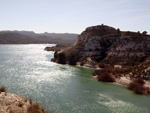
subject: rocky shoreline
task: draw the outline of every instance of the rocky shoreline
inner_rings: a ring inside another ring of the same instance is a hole
[[[8,93],[2,92],[0,94],[0,113],[10,113],[15,111],[23,113],[27,113],[27,109],[30,104],[25,97],[15,94]]]
[[[4,87],[3,87],[1,88],[0,89],[0,113],[45,113],[45,112],[44,108],[41,108],[39,104],[36,102],[37,103],[33,103],[31,99],[28,102],[27,98],[24,97],[16,94],[8,93],[6,91]]]
[[[105,25],[101,24],[103,25],[94,26],[86,28],[78,37],[78,39],[73,46],[63,49],[63,48],[59,51],[55,51],[53,59],[50,59],[54,62],[61,64],[78,65],[90,68],[95,68],[93,69],[101,68],[105,68],[101,70],[95,70],[94,75],[92,75],[100,81],[107,82],[115,82],[120,84],[125,85],[129,88],[127,89],[134,90],[136,94],[137,93],[145,94],[149,94],[150,90],[149,91],[150,85],[149,86],[150,76],[150,50],[149,52],[150,46],[150,35],[147,35],[146,32],[140,33],[141,32],[120,31],[120,28],[116,29],[112,27]],[[53,48],[50,49],[53,50]]]

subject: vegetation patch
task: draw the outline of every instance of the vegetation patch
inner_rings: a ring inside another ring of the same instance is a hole
[[[135,79],[137,80],[133,80],[128,86],[128,89],[133,91],[134,93],[141,94],[145,94],[146,88],[144,87],[144,83],[146,83],[142,80],[144,79]]]
[[[27,109],[27,113],[46,113],[45,109],[42,107],[42,109],[37,101],[36,103],[32,103],[31,105],[31,102]]]
[[[106,72],[104,73],[103,73],[99,75],[98,74],[98,78],[97,76],[98,81],[107,82],[115,82],[115,79],[110,73]]]
[[[5,86],[3,86],[0,88],[0,92],[5,92],[6,93],[7,92]]]

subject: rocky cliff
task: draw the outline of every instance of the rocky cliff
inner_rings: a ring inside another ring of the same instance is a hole
[[[142,62],[149,56],[150,56],[150,36],[143,33],[144,34],[142,34],[138,32],[137,33],[133,32],[123,32],[118,29],[104,25],[98,25],[100,26],[95,26],[89,27],[78,36],[78,40],[77,41],[72,48],[68,49],[69,50],[64,50],[64,52],[69,59],[74,59],[76,62],[81,61],[87,62],[89,59],[94,62],[103,62],[111,64],[133,65],[137,63]]]

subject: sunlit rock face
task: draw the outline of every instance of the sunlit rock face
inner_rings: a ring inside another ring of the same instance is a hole
[[[100,26],[95,26],[89,27],[78,36],[78,40],[70,50],[76,53],[76,56],[75,56],[79,61],[84,59],[85,60],[90,57],[93,61],[97,61],[98,62],[103,60],[104,61],[108,63],[125,64],[126,64],[133,61],[142,61],[150,55],[150,36],[141,34],[140,33],[130,32],[122,32],[118,29],[104,25],[98,25]]]

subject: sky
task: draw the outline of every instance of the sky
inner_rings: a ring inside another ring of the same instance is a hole
[[[105,25],[111,26],[115,28],[120,28],[120,30],[125,31],[139,31],[141,32],[146,31],[150,34],[150,0],[0,0],[0,30],[21,30],[34,31],[37,33],[49,32],[52,33],[52,32],[59,33],[77,33],[79,34],[87,28],[87,27],[92,26],[104,24]]]

